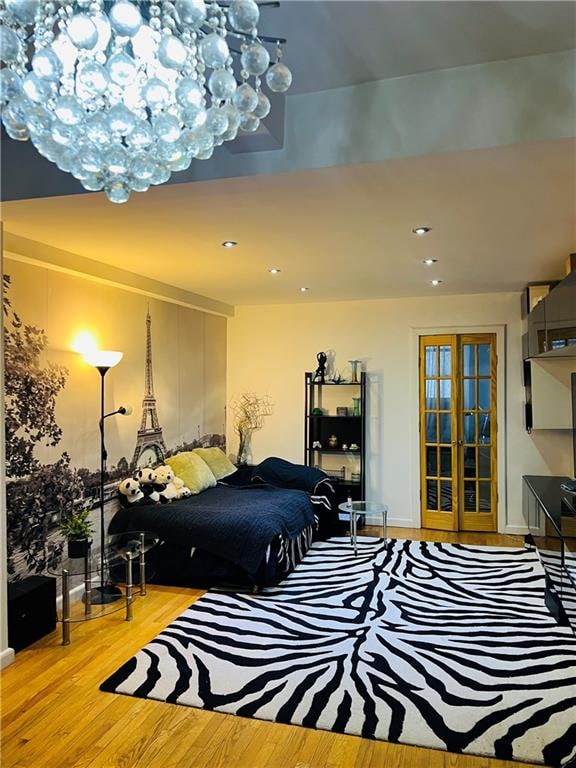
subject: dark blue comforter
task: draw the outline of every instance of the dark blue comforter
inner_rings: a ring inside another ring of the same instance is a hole
[[[156,533],[166,543],[182,547],[197,547],[231,561],[251,575],[256,572],[265,555],[268,546],[275,536],[280,534],[286,538],[293,538],[305,528],[314,522],[313,507],[308,494],[302,491],[279,488],[267,485],[260,486],[232,487],[219,485],[194,496],[165,504],[122,508],[112,518],[109,528],[111,534],[140,530]]]

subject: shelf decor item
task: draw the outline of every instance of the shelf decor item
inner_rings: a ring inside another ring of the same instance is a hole
[[[345,481],[346,477],[346,469],[344,465],[339,470],[333,469],[326,469],[321,466],[317,464],[314,467],[321,470],[329,477],[333,480],[341,482]]]
[[[260,8],[277,7],[279,3],[238,0],[205,2],[201,0],[69,0],[6,0],[0,7],[0,52],[4,67],[0,73],[2,100],[2,122],[10,138],[23,142],[30,139],[40,154],[77,178],[87,191],[103,190],[112,203],[126,203],[132,191],[140,192],[169,180],[172,172],[187,170],[193,159],[209,160],[215,147],[235,139],[239,131],[254,133],[272,107],[262,88],[262,78],[271,93],[285,93],[292,83],[292,74],[282,61],[284,38],[258,34]]]
[[[250,441],[253,432],[260,430],[263,425],[264,418],[271,415],[273,411],[273,404],[268,396],[261,396],[254,393],[245,393],[231,403],[231,409],[234,416],[234,426],[239,438],[237,457],[237,465],[242,465],[248,463],[248,453]]]
[[[328,439],[328,444],[330,448],[335,449],[338,447],[338,437],[335,435],[331,435]]]
[[[327,357],[326,353],[322,351],[317,354],[318,365],[315,372],[314,377],[314,381],[318,381],[319,383],[324,384],[325,382],[327,361]]]
[[[350,363],[352,372],[351,375],[351,383],[359,383],[358,376],[358,367],[362,361],[360,360],[349,360],[348,362]]]
[[[339,417],[347,417],[348,415],[348,408],[346,407],[337,407],[336,411],[336,415]]]
[[[352,398],[353,402],[353,415],[356,416],[361,416],[361,398],[359,397],[354,397]]]

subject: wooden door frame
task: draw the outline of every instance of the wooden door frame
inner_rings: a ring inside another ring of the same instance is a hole
[[[411,517],[416,527],[421,527],[420,478],[420,441],[419,437],[420,409],[420,388],[419,365],[420,337],[432,335],[463,335],[492,333],[496,335],[496,347],[498,356],[497,377],[497,411],[498,415],[497,450],[497,483],[499,500],[497,514],[497,531],[505,534],[507,526],[507,455],[506,369],[507,365],[506,352],[506,324],[491,325],[435,327],[415,327],[411,328],[410,361],[411,404],[410,431],[410,488],[409,492]]]

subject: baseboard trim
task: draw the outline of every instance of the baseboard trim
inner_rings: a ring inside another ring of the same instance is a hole
[[[415,524],[411,519],[403,518],[397,518],[388,516],[387,526],[400,527],[406,527],[408,528],[421,527]],[[376,514],[374,515],[366,515],[366,524],[373,526],[382,526],[382,519],[381,515]]]
[[[15,657],[15,653],[12,648],[8,648],[0,652],[0,669],[3,669],[8,666],[14,661]]]
[[[523,536],[530,532],[527,526],[511,525],[506,525],[503,532],[505,534],[514,535],[518,535]]]
[[[84,581],[82,583],[74,587],[70,591],[70,603],[73,603],[81,599],[84,594],[85,588]],[[56,600],[56,604],[57,610],[62,611],[62,595],[58,594]],[[94,576],[91,581],[93,585],[100,582],[97,576]]]

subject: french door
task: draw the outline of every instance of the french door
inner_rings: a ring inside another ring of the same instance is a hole
[[[495,334],[424,336],[420,338],[420,434],[422,527],[458,531],[497,531],[497,472],[496,371],[497,363]]]

